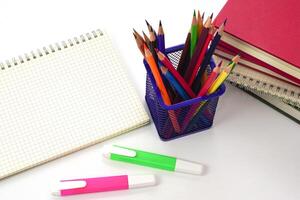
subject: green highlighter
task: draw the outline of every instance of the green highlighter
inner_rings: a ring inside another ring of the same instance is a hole
[[[106,158],[113,160],[125,162],[133,164],[145,166],[164,170],[171,171],[186,173],[190,174],[201,175],[203,171],[204,166],[199,163],[188,161],[169,156],[148,152],[134,149],[115,145],[112,146],[106,147],[105,146],[103,154]]]

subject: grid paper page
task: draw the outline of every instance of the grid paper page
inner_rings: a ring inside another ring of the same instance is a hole
[[[149,118],[137,96],[134,89],[126,75],[125,71],[106,33],[98,31],[91,34],[58,46],[51,46],[47,56],[44,51],[42,56],[34,55],[38,57],[33,60],[33,54],[29,56],[31,60],[27,62],[25,57],[24,63],[13,66],[0,71],[0,122],[0,179],[18,172],[78,150],[141,126],[149,122]],[[52,47],[55,52],[51,52]]]

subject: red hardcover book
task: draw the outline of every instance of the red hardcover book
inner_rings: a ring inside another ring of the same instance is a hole
[[[299,84],[300,84],[300,55],[299,51],[300,37],[300,1],[296,0],[228,0],[228,1],[218,15],[214,23],[218,26],[227,18],[228,22],[225,28],[225,33],[222,38],[220,45],[235,52],[239,51],[243,57],[247,59],[287,78]]]

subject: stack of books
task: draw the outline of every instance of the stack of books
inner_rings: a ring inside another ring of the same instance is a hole
[[[234,69],[228,79],[228,81],[239,88],[280,111],[300,124],[300,55],[297,50],[300,43],[300,19],[300,2],[293,0],[288,0],[284,1],[276,0],[263,0],[259,1],[247,0],[228,0],[216,19],[214,23],[219,27],[226,17],[229,24],[225,27],[225,31],[215,53],[215,60],[223,58],[229,60],[238,53],[241,57],[239,66]]]

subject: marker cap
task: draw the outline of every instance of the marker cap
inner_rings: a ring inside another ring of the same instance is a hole
[[[153,175],[128,175],[128,183],[129,189],[136,188],[140,188],[145,187],[152,186],[156,185],[156,177]]]
[[[200,175],[202,174],[204,170],[204,166],[202,164],[190,161],[187,161],[180,159],[177,158],[176,162],[175,171],[178,172],[187,173],[189,174]]]

